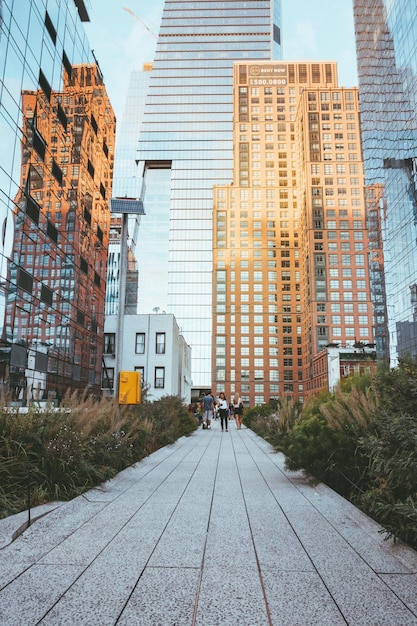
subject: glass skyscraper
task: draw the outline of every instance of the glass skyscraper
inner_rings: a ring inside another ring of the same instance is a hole
[[[390,358],[391,364],[395,365],[397,357],[406,353],[417,354],[417,53],[417,16],[415,0],[354,0],[354,11],[359,80],[362,137],[367,193],[369,229],[371,234],[370,263],[374,298],[377,353]],[[372,231],[381,233],[381,250],[375,236],[372,246]]]
[[[151,281],[148,288],[161,307],[174,314],[187,341],[192,347],[192,366],[193,386],[200,387],[211,385],[212,301],[212,235],[213,184],[229,184],[233,179],[233,148],[232,133],[233,101],[233,61],[245,59],[280,59],[281,0],[224,1],[212,0],[165,0],[164,8],[139,142],[137,158],[144,178],[144,203],[147,220],[152,220],[152,213],[161,215],[154,223],[154,233],[159,237],[152,253],[165,262],[167,281]],[[140,244],[139,248],[139,313],[149,313],[140,304],[150,300],[144,292]]]
[[[143,116],[144,102],[149,80],[150,67],[145,67],[143,71],[136,71],[131,74],[122,118],[117,127],[113,181],[113,197],[134,199],[140,197],[142,180],[137,176],[137,169],[135,158],[138,137]],[[112,216],[111,223],[107,273],[106,304],[105,315],[117,315],[119,306],[119,278],[122,219],[120,213]],[[125,310],[126,314],[137,314],[138,286],[138,275],[135,254],[140,221],[140,215],[131,214],[128,220],[128,228],[127,239],[128,249]],[[149,239],[146,230],[147,222],[141,225],[142,248]]]
[[[109,200],[111,195],[114,152],[115,119],[100,70],[91,52],[82,23],[89,19],[83,0],[30,0],[23,2],[0,0],[0,228],[2,233],[0,247],[0,390],[10,393],[12,401],[23,402],[55,399],[70,390],[88,391],[100,395],[103,344],[106,268],[110,222]]]

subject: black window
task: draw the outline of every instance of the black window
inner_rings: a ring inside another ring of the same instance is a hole
[[[165,333],[156,333],[156,348],[155,350],[157,354],[165,354],[165,348],[166,344]]]
[[[104,336],[104,353],[107,354],[115,354],[115,333],[105,333]]]
[[[154,387],[160,389],[164,388],[165,384],[165,368],[163,367],[155,367],[155,376]]]
[[[144,354],[145,352],[145,333],[136,333],[136,337],[135,352],[138,354]]]

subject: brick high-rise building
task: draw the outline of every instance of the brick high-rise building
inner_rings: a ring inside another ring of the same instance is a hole
[[[213,240],[214,260],[213,286],[213,387],[218,392],[224,390],[228,398],[236,389],[248,405],[260,404],[272,398],[287,397],[301,400],[313,390],[312,359],[331,342],[345,345],[372,342],[372,307],[369,294],[368,250],[365,214],[357,90],[338,87],[336,63],[235,63],[234,115],[234,184],[215,187]]]

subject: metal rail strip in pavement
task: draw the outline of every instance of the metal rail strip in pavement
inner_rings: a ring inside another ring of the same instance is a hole
[[[102,486],[56,508],[30,526],[20,537],[0,550],[0,626],[340,626],[417,626],[417,553],[402,544],[384,540],[379,525],[323,484],[314,486],[300,473],[286,472],[282,455],[248,429],[236,430],[232,421],[224,434],[215,420],[210,431],[200,430],[155,453]]]

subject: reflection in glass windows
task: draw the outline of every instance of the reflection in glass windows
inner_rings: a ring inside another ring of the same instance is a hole
[[[0,135],[2,139],[0,154],[0,227],[0,386],[10,392],[13,401],[23,404],[33,400],[58,400],[70,389],[100,394],[101,384],[112,385],[110,372],[107,383],[101,379],[102,350],[113,350],[112,339],[109,335],[104,343],[104,303],[109,224],[108,199],[110,195],[113,163],[115,120],[100,71],[91,55],[81,21],[88,19],[83,1],[49,3],[47,12],[43,0],[34,0],[30,3],[13,3],[13,13],[8,12],[8,3],[2,2],[2,31],[0,39],[0,58],[4,59],[0,76]]]
[[[417,14],[414,0],[354,0],[354,11],[361,106],[361,126],[365,167],[367,220],[372,240],[370,260],[373,294],[376,305],[375,326],[378,353],[389,358],[392,365],[396,364],[398,357],[406,353],[417,355],[417,313],[415,296],[417,280],[417,249],[415,244],[417,236],[416,207],[417,203],[417,132],[417,82],[416,78],[417,56]]]

